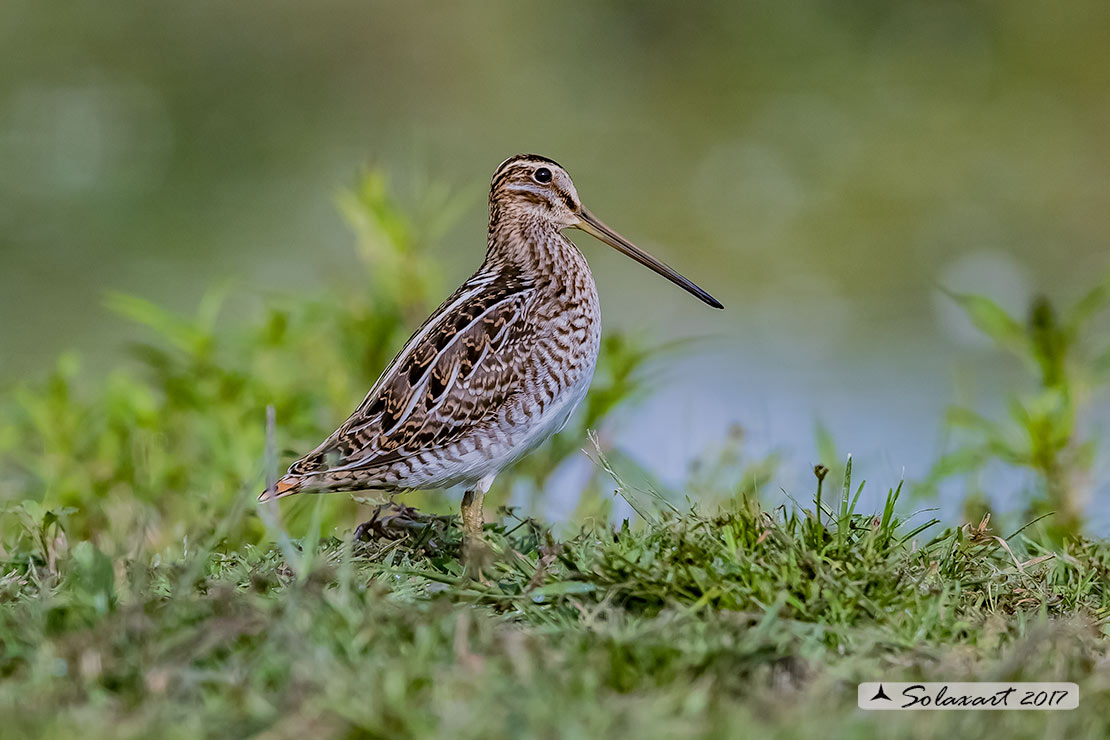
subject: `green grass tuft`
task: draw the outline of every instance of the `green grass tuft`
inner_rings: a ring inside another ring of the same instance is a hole
[[[23,535],[23,549],[8,552],[0,590],[0,709],[6,719],[5,737],[240,737],[259,733],[265,737],[582,737],[811,736],[835,725],[841,734],[890,737],[954,731],[1040,737],[1048,726],[1084,735],[1105,723],[1109,704],[1104,670],[1110,555],[1103,544],[1078,539],[1049,557],[1020,534],[1006,543],[974,528],[952,529],[930,536],[892,514],[899,491],[891,491],[885,511],[863,516],[846,497],[835,518],[782,508],[768,512],[750,497],[710,512],[662,510],[651,525],[589,526],[560,541],[535,520],[507,518],[505,526],[491,527],[484,567],[476,578],[460,564],[457,528],[437,526],[433,536],[352,544],[349,540],[289,541],[288,557],[278,548],[224,548],[216,541],[113,560],[86,540],[70,546],[54,515]],[[855,681],[879,679],[1079,681],[1083,709],[1069,713],[864,715],[854,710]]]

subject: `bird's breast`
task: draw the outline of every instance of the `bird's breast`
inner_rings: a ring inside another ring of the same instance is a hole
[[[593,279],[587,269],[557,276],[538,295],[534,313],[535,329],[537,339],[526,374],[526,382],[536,388],[538,400],[545,405],[565,394],[583,390],[582,385],[588,386],[596,364],[601,338],[601,321],[599,301]]]
[[[518,391],[503,409],[499,426],[503,452],[481,469],[499,469],[524,455],[548,438],[561,430],[586,395],[593,375],[600,347],[601,331],[599,306],[592,279],[587,274],[585,280],[578,278],[565,292],[560,290],[541,294],[530,314],[535,340],[529,352],[519,358]]]

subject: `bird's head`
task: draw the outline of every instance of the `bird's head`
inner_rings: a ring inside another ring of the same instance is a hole
[[[509,221],[537,223],[556,231],[566,228],[576,228],[589,234],[678,285],[714,308],[723,308],[722,304],[698,286],[664,263],[637,247],[606,225],[583,206],[569,173],[559,164],[548,158],[532,154],[520,154],[503,161],[493,175],[490,193],[490,212],[491,230],[495,224]]]
[[[577,191],[567,171],[554,161],[538,155],[520,154],[505,160],[495,172],[491,183],[490,200],[491,213],[500,218],[508,217],[517,220],[538,221],[558,229],[576,226],[579,221],[582,207]]]

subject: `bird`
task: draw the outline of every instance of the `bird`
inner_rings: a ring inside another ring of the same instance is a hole
[[[713,308],[724,308],[711,294],[615,232],[584,206],[568,171],[552,159],[533,154],[520,154],[504,160],[493,173],[489,195],[486,257],[477,271],[449,296],[411,336],[353,413],[317,447],[290,465],[286,473],[258,497],[270,502],[303,492],[463,488],[460,521],[467,542],[483,536],[483,498],[498,474],[561,429],[588,392],[601,344],[601,317],[597,288],[584,254],[562,231],[577,228],[666,278]]]

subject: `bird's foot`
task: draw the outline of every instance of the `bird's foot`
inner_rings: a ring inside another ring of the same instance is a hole
[[[487,585],[489,581],[487,576],[498,557],[495,551],[483,536],[465,536],[462,543],[460,553],[465,575]]]
[[[435,538],[442,535],[446,530],[451,518],[424,514],[412,507],[389,502],[375,507],[370,518],[355,529],[353,537],[355,541],[372,541],[377,539],[396,540],[411,538],[413,548],[426,547],[432,550],[439,549]]]

